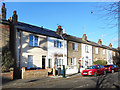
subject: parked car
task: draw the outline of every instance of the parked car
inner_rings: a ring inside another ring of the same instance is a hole
[[[119,69],[116,65],[112,64],[110,65],[106,65],[104,66],[106,71],[109,72],[115,73],[114,72],[119,70]]]
[[[105,67],[101,65],[92,65],[88,67],[84,70],[83,70],[81,74],[84,75],[92,75],[97,76],[99,74],[106,74]]]

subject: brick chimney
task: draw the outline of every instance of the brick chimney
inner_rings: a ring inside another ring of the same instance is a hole
[[[120,47],[117,47],[117,50],[120,50]]]
[[[6,12],[5,3],[3,3],[1,11],[1,18],[6,20]]]
[[[63,32],[62,26],[59,25],[56,32],[58,35],[62,36]]]
[[[86,34],[83,34],[82,40],[87,40],[87,38]]]
[[[17,13],[16,12],[16,11],[13,12],[12,21],[13,23],[17,23],[18,17]]]
[[[101,45],[102,45],[102,43],[101,39],[99,39],[98,44]]]
[[[110,42],[109,47],[112,48],[112,44]]]

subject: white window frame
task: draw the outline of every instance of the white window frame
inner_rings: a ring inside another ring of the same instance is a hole
[[[113,52],[114,57],[115,56],[115,52]]]
[[[96,46],[95,50],[95,54],[98,54],[98,48]]]
[[[77,51],[78,51],[78,47],[77,43],[76,43],[72,43],[72,48],[73,48],[75,48],[72,50]],[[73,44],[74,44],[74,47],[73,46]]]
[[[48,68],[52,68],[52,59],[50,57],[48,60]]]
[[[105,54],[105,49],[103,49],[103,54]]]
[[[74,57],[72,58],[71,59],[71,65],[76,65],[76,58]]]
[[[29,68],[34,67],[33,62],[34,58],[33,60],[34,56],[32,55],[28,55],[27,68]],[[32,63],[32,66],[28,66],[29,63]]]
[[[85,52],[88,52],[88,45],[85,45]]]

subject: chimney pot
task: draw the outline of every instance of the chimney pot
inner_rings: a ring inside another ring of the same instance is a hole
[[[12,19],[13,23],[17,23],[18,15],[17,17],[17,13],[16,9],[13,13]]]
[[[87,40],[87,38],[86,34],[83,34],[83,35],[82,39],[85,40]]]
[[[59,25],[57,29],[56,33],[61,36],[63,33],[63,31],[62,26]]]
[[[113,48],[112,47],[112,44],[110,42],[109,47]]]
[[[5,8],[5,3],[3,3],[2,7]]]
[[[100,45],[102,45],[102,42],[100,38],[98,41],[99,46]]]
[[[59,25],[58,28],[58,29],[63,27]]]
[[[1,17],[2,19],[6,19],[6,12],[5,3],[3,3],[1,10]]]

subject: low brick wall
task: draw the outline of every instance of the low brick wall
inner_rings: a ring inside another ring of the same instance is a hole
[[[13,80],[13,71],[11,71],[9,72],[3,73],[2,72],[0,76],[4,78]]]
[[[22,71],[22,79],[26,79],[39,78],[48,77],[48,70],[47,69],[33,70],[25,70],[25,68],[23,68]]]

